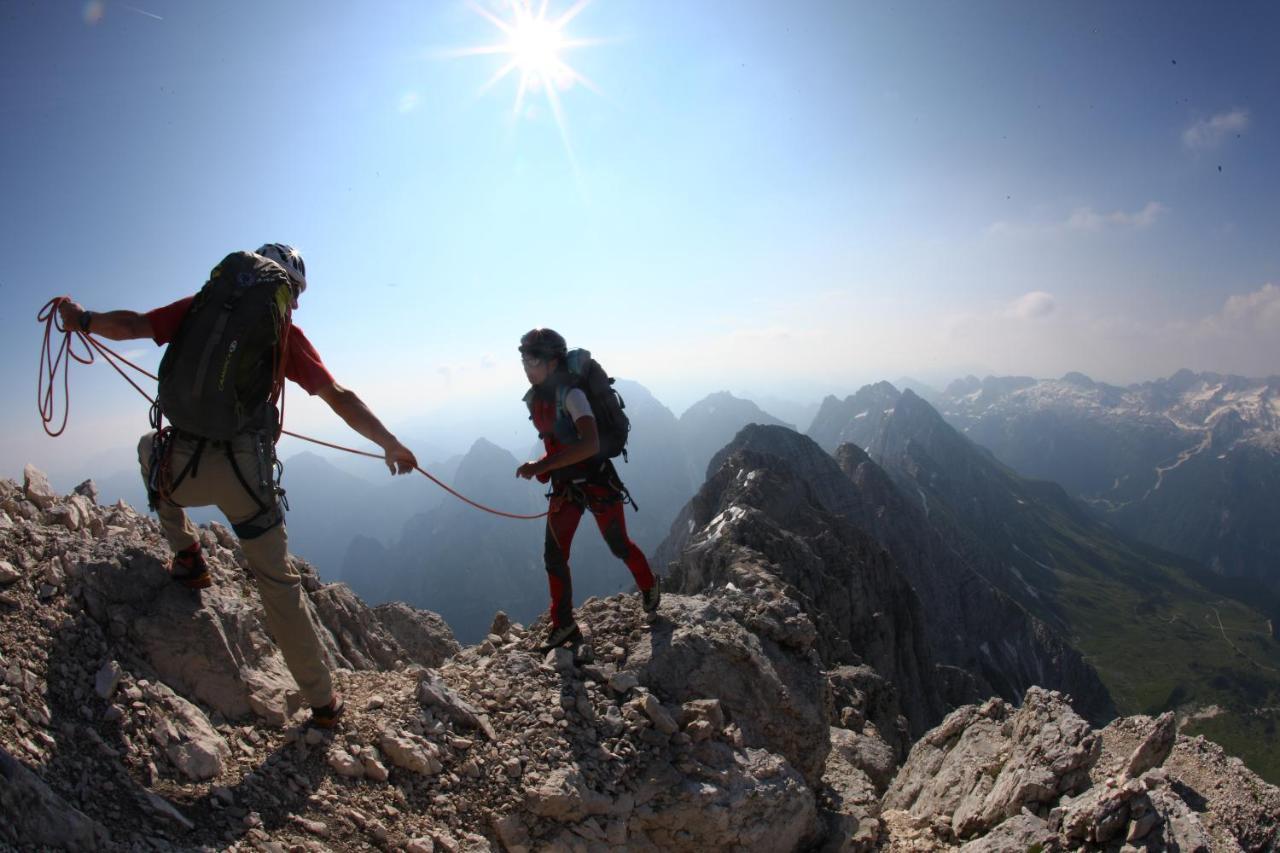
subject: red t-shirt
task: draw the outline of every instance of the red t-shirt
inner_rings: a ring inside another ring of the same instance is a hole
[[[285,377],[294,382],[312,395],[334,383],[334,379],[325,367],[318,352],[299,326],[293,323],[287,339],[285,358]],[[189,296],[162,307],[152,310],[145,315],[151,325],[153,339],[157,345],[164,345],[170,342],[179,329],[194,296]]]

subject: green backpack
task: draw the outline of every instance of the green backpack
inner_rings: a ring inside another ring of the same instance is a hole
[[[283,380],[283,350],[291,320],[292,289],[288,275],[280,265],[251,252],[236,252],[227,256],[212,271],[207,282],[195,297],[160,364],[158,404],[161,415],[182,431],[213,440],[226,441],[243,432],[269,432],[274,440],[280,423],[276,406]]]

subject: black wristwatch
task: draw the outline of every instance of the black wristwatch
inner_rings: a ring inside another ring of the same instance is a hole
[[[94,312],[83,310],[79,319],[79,327],[81,332],[88,333],[89,331],[89,326]]]

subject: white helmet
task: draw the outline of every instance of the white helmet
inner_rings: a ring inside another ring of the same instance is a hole
[[[294,247],[281,243],[268,243],[257,249],[256,253],[269,259],[283,267],[297,287],[297,293],[301,294],[307,287],[305,265],[300,253]]]

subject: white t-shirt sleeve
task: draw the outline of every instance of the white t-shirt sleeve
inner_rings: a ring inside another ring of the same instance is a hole
[[[573,388],[567,393],[564,403],[565,409],[574,423],[583,417],[594,418],[588,399],[581,388]]]

